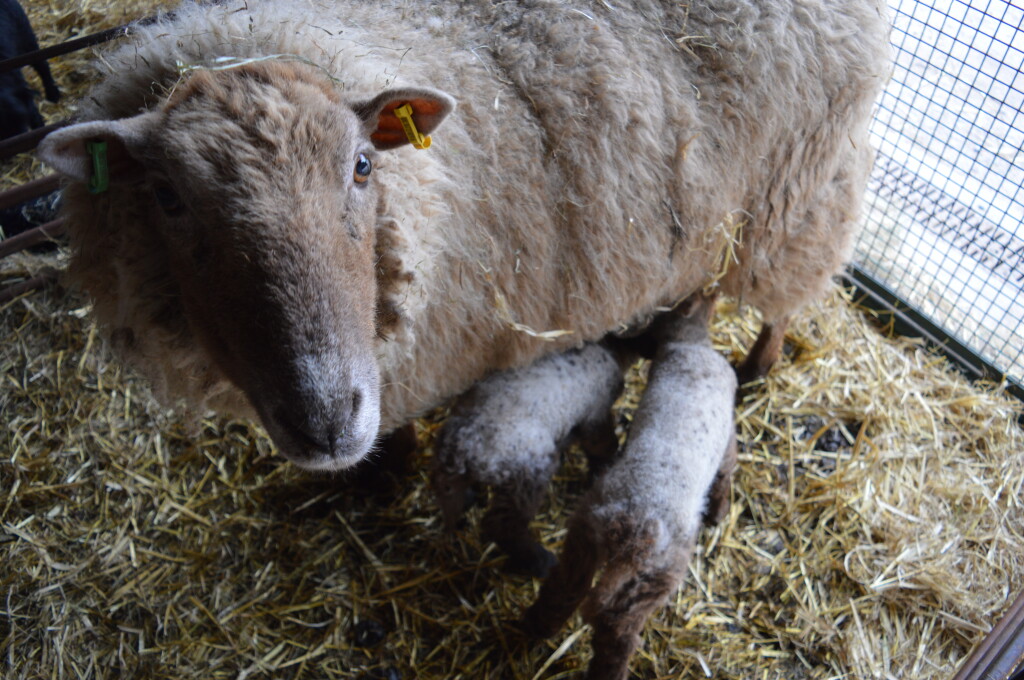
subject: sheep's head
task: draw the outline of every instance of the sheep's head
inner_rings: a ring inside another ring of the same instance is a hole
[[[374,353],[375,319],[374,230],[378,198],[371,169],[379,151],[408,143],[394,109],[410,103],[416,127],[424,134],[436,127],[452,108],[452,99],[440,92],[416,89],[389,90],[367,101],[346,102],[324,75],[311,67],[292,63],[258,63],[219,72],[197,71],[179,85],[159,108],[129,119],[80,123],[51,134],[40,147],[41,158],[75,181],[87,182],[95,175],[90,144],[104,141],[111,186],[128,186],[151,205],[147,217],[167,258],[188,327],[212,362],[244,393],[283,454],[301,466],[312,469],[339,469],[356,463],[371,448],[379,425],[379,374]]]
[[[718,293],[714,292],[709,293],[699,290],[678,303],[673,309],[664,313],[654,321],[649,331],[654,341],[659,344],[677,342],[700,343],[708,341],[710,322],[714,315]]]

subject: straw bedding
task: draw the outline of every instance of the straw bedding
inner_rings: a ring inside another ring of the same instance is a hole
[[[455,537],[445,536],[425,484],[424,470],[443,411],[416,423],[421,446],[413,473],[374,485],[352,477],[312,477],[283,462],[261,430],[249,423],[189,418],[160,410],[141,381],[112,360],[91,326],[83,299],[58,289],[21,298],[0,309],[0,586],[0,650],[6,678],[567,678],[586,665],[588,631],[576,619],[549,644],[528,647],[511,624],[536,593],[537,582],[502,572],[497,552],[477,538],[478,509]],[[719,528],[704,531],[685,586],[650,622],[632,668],[642,678],[946,678],[1006,607],[1024,580],[1024,528],[1021,405],[991,386],[971,386],[941,359],[909,340],[889,339],[839,290],[828,301],[803,315],[788,336],[789,355],[737,408],[741,453],[731,512]],[[50,2],[29,9],[43,45],[152,12],[155,2]],[[537,526],[549,547],[559,546],[565,521],[583,490],[585,469],[580,452],[572,450]],[[717,346],[735,360],[755,337],[756,319],[725,304],[713,329]],[[55,76],[71,100],[89,79],[84,54],[53,62]],[[53,260],[23,255],[0,264],[0,279],[14,281]],[[4,189],[39,172],[27,155],[0,167]],[[640,367],[618,407],[625,426],[643,380]],[[68,112],[44,103],[43,114],[53,120]]]

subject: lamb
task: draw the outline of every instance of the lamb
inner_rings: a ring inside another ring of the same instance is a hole
[[[621,361],[604,345],[589,344],[584,347],[544,357],[530,366],[493,375],[478,383],[458,399],[437,438],[430,480],[448,530],[454,529],[466,506],[468,490],[475,483],[495,486],[494,500],[482,523],[483,534],[508,554],[507,568],[543,578],[554,562],[554,556],[541,546],[528,527],[542,501],[549,482],[559,464],[559,453],[573,436],[578,436],[594,471],[607,463],[618,447],[610,408],[623,387]]]
[[[820,296],[849,251],[871,158],[866,129],[873,100],[887,74],[887,32],[881,0],[711,0],[707,3],[635,2],[443,0],[426,6],[401,0],[230,0],[212,5],[188,3],[152,25],[141,27],[97,64],[107,72],[80,105],[80,122],[47,136],[38,155],[69,179],[63,206],[73,251],[69,277],[92,297],[94,311],[113,347],[153,380],[157,395],[192,407],[259,417],[283,455],[305,468],[335,470],[358,463],[379,437],[463,391],[491,372],[528,365],[542,356],[643,326],[655,311],[716,280],[724,292],[762,310],[766,325],[743,370],[760,374],[776,357],[787,317]]]
[[[0,139],[5,139],[41,126],[45,123],[37,110],[30,88],[18,68],[0,74]],[[39,50],[37,39],[28,18],[17,0],[0,0],[0,61]],[[60,94],[46,61],[41,60],[31,64],[40,76],[47,100],[54,102],[59,100]]]
[[[640,642],[640,634],[647,617],[681,584],[704,517],[717,522],[728,510],[728,490],[737,452],[733,420],[736,379],[732,367],[710,345],[706,326],[714,300],[698,294],[673,314],[660,320],[654,332],[658,343],[647,386],[633,420],[623,452],[588,492],[570,522],[561,556],[524,619],[526,630],[542,638],[554,634],[582,601],[584,618],[593,624],[593,657],[586,676],[589,680],[621,680],[628,676],[628,660]],[[602,565],[604,569],[597,584],[592,586],[594,574]]]

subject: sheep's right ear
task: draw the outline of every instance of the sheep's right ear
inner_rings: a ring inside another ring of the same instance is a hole
[[[411,143],[417,148],[427,148],[430,144],[429,134],[436,129],[455,107],[455,100],[446,93],[428,88],[396,88],[386,90],[369,100],[352,104],[352,109],[363,122],[365,130],[376,148],[380,150],[392,149]]]
[[[128,183],[143,179],[143,168],[138,158],[156,114],[146,113],[128,119],[79,123],[52,132],[40,142],[37,153],[39,158],[63,175],[75,181],[89,183],[104,166],[110,183]],[[104,142],[101,159],[97,157],[101,154],[92,143]]]

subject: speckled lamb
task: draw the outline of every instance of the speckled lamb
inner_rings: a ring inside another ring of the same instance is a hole
[[[528,367],[502,372],[481,381],[458,400],[438,437],[431,481],[449,531],[454,528],[465,507],[468,491],[473,482],[495,486],[494,498],[482,524],[483,533],[509,555],[508,568],[542,577],[555,561],[553,555],[541,546],[527,526],[538,510],[547,486],[559,463],[559,453],[571,437],[578,436],[593,469],[603,466],[614,453],[617,445],[610,407],[622,388],[622,369],[615,355],[603,345],[589,344],[582,348],[544,357]]]
[[[709,492],[717,506],[709,510],[713,521],[727,508],[727,486],[735,461],[734,404],[736,380],[732,367],[711,347],[707,333],[707,317],[712,301],[692,298],[690,309],[681,309],[659,321],[655,332],[659,343],[646,388],[621,455],[594,484],[571,519],[562,554],[525,618],[526,629],[537,636],[551,636],[583,601],[583,617],[594,626],[593,657],[587,673],[588,680],[621,680],[627,676],[629,659],[636,648],[646,619],[682,581],[708,504]],[[596,585],[592,587],[593,575],[602,565],[604,569]]]

